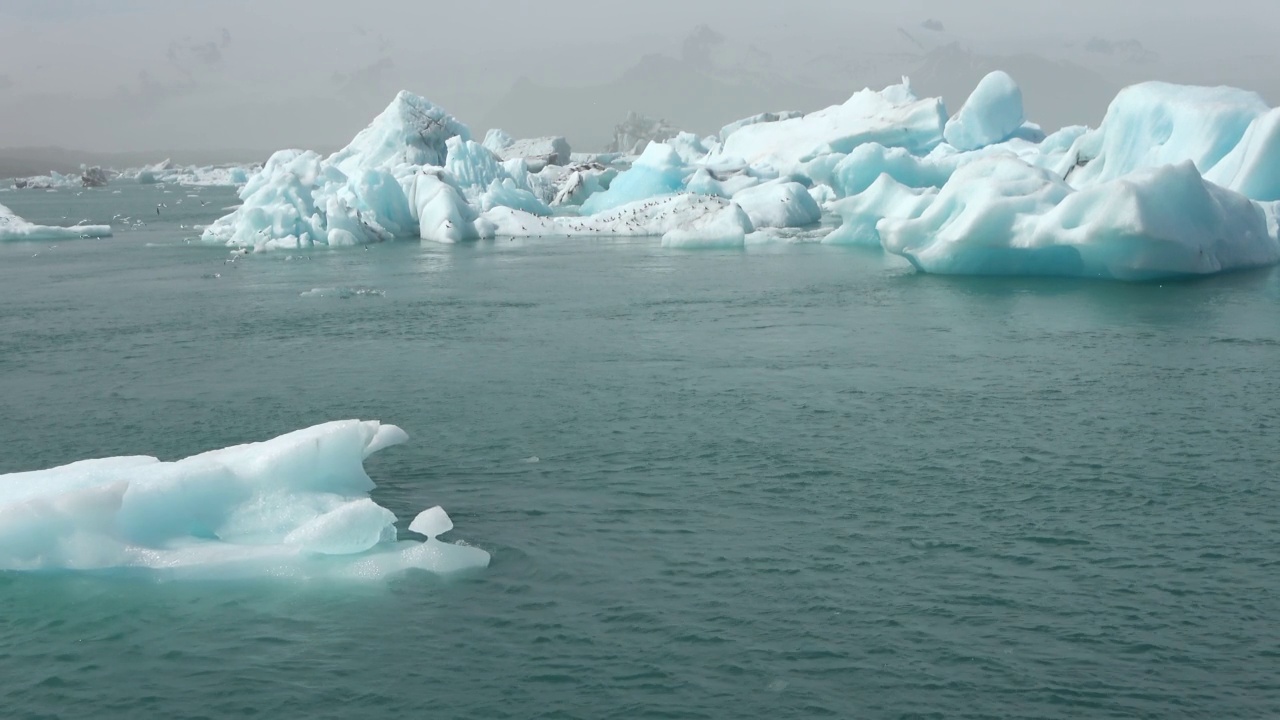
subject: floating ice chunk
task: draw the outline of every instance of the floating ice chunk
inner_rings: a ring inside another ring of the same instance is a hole
[[[44,226],[31,223],[20,217],[4,205],[0,205],[0,241],[36,241],[112,237],[112,230],[110,226],[100,225],[80,225],[68,227]]]
[[[490,556],[479,549],[438,542],[397,541],[393,514],[367,497],[373,485],[361,464],[369,453],[406,440],[404,433],[393,426],[351,420],[324,424],[262,442],[230,447],[167,463],[150,457],[122,457],[83,461],[47,470],[0,476],[0,570],[99,570],[115,568],[144,568],[200,577],[271,575],[275,576],[375,578],[413,567],[439,572],[487,566]]]
[[[399,166],[444,165],[447,154],[446,142],[453,137],[470,140],[470,132],[467,126],[430,101],[407,91],[401,91],[387,108],[380,114],[344,148],[328,158],[327,162],[349,175],[361,169],[375,169],[392,170]]]
[[[650,143],[642,154],[629,169],[615,177],[607,190],[590,196],[581,206],[583,215],[592,215],[644,199],[675,193],[683,188],[685,178],[689,173],[684,162],[674,148],[662,143]]]
[[[754,229],[771,228],[799,227],[820,222],[822,211],[803,185],[796,182],[776,181],[744,190],[734,195],[733,200],[746,212]]]
[[[1001,142],[1013,136],[1023,125],[1026,119],[1024,114],[1022,93],[1018,85],[1006,72],[996,70],[990,73],[981,80],[958,113],[947,122],[944,131],[944,137],[947,143],[960,150],[974,150]]]
[[[385,297],[385,291],[369,288],[329,287],[316,288],[300,293],[300,297],[309,298],[316,298],[333,297],[344,299],[355,297]]]
[[[745,126],[728,136],[716,156],[742,159],[749,164],[767,163],[784,173],[800,171],[804,162],[828,153],[848,153],[859,145],[874,142],[890,147],[901,147],[915,154],[926,153],[942,141],[942,131],[947,119],[942,102],[936,98],[921,100],[915,98],[906,82],[880,91],[864,90],[857,93],[844,103],[797,118]]]
[[[439,505],[423,511],[415,517],[409,526],[409,530],[425,536],[433,540],[438,536],[450,531],[455,527],[446,512]]]

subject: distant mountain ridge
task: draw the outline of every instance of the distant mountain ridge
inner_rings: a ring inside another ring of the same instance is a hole
[[[78,172],[81,165],[117,168],[138,167],[170,159],[181,165],[206,165],[245,162],[261,162],[271,155],[271,150],[228,149],[224,150],[187,150],[105,153],[84,151],[51,146],[44,147],[0,148],[0,178],[15,178],[47,174],[51,171],[66,173]]]

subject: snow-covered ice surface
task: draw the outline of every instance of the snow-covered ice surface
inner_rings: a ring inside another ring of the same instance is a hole
[[[440,507],[424,511],[409,529],[427,536],[426,541],[397,539],[394,514],[369,499],[374,484],[363,469],[363,460],[373,453],[408,440],[400,428],[372,421],[346,420],[319,425],[262,442],[224,448],[168,463],[143,455],[82,461],[46,470],[0,475],[0,569],[14,571],[145,569],[196,578],[257,576],[374,579],[414,568],[440,573],[487,567],[490,555],[477,548],[445,542],[434,537],[453,527]]]
[[[0,205],[0,241],[36,241],[112,237],[112,230],[110,226],[98,225],[78,225],[69,227],[49,226],[33,224],[18,216],[7,207]]]
[[[501,236],[653,236],[667,247],[736,246],[792,236],[786,231],[818,227],[829,244],[878,245],[930,273],[1067,275],[1134,280],[1221,272],[1280,262],[1277,209],[1280,198],[1280,112],[1246,90],[1143,83],[1120,91],[1097,129],[1070,126],[1047,136],[1025,116],[1020,88],[1010,75],[997,71],[985,76],[953,116],[939,98],[919,98],[907,80],[881,90],[862,89],[840,104],[810,113],[762,113],[727,124],[716,137],[669,130],[649,142],[628,144],[634,156],[574,156],[560,137],[516,140],[498,129],[475,143],[466,125],[423,98],[404,92],[343,150],[327,158],[299,150],[279,151],[242,188],[243,205],[204,230],[203,240],[259,249],[365,244],[403,238],[449,243]],[[833,230],[823,216],[844,221]]]

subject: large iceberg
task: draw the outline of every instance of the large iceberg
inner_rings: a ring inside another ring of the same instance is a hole
[[[424,99],[404,92],[346,148],[327,158],[301,151],[281,151],[243,186],[241,208],[205,229],[205,240],[258,248],[361,244],[408,237],[447,243],[502,236],[594,237],[653,236],[669,247],[734,246],[760,238],[820,237],[830,244],[878,245],[907,259],[923,272],[973,274],[1027,273],[1135,279],[1214,273],[1276,262],[1280,220],[1280,112],[1246,91],[1144,83],[1119,92],[1098,129],[1070,126],[1047,136],[1025,117],[1021,90],[1010,75],[995,71],[983,78],[958,112],[949,118],[940,98],[918,98],[908,83],[857,92],[844,103],[810,113],[763,113],[728,124],[718,136],[701,137],[632,118],[619,129],[627,151],[644,150],[639,156],[570,156],[558,137],[519,141],[496,129],[476,143],[465,125]],[[817,233],[825,211],[843,220],[834,230]]]
[[[363,460],[376,451],[404,442],[408,435],[393,425],[353,420],[327,423],[261,442],[225,448],[166,463],[145,455],[87,460],[46,470],[0,475],[0,569],[14,571],[145,569],[195,577],[243,576],[376,578],[414,568],[443,573],[488,566],[489,554],[477,548],[440,541],[435,537],[453,526],[440,508],[421,513],[408,528],[426,535],[426,540],[398,539],[394,515],[368,497],[374,485],[363,469]]]
[[[106,225],[78,225],[69,227],[45,226],[31,223],[17,215],[6,206],[0,204],[0,241],[37,241],[112,237],[112,228]]]

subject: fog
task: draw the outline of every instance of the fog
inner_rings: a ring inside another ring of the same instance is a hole
[[[1280,6],[1269,0],[1070,1],[910,0],[878,4],[833,0],[657,0],[627,5],[586,0],[472,0],[466,3],[396,0],[0,0],[0,148],[55,146],[93,152],[207,152],[232,156],[261,155],[276,147],[334,148],[344,143],[402,88],[424,95],[467,122],[477,134],[497,125],[517,135],[561,133],[581,150],[599,149],[629,109],[705,134],[738,117],[765,110],[809,110],[841,101],[863,86],[881,86],[909,74],[919,94],[939,94],[956,110],[977,78],[996,66],[1007,70],[1023,85],[1029,116],[1049,128],[1072,123],[1097,124],[1116,89],[1143,79],[1242,86],[1280,104],[1280,72],[1273,32],[1280,24]]]

